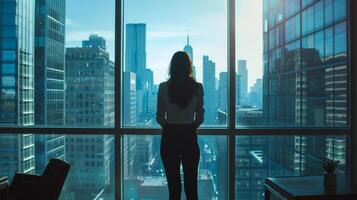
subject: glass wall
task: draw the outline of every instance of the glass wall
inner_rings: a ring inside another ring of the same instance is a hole
[[[164,170],[160,156],[160,145],[161,137],[149,135],[132,135],[123,137],[123,161],[124,193],[124,199],[143,199],[164,200],[168,199],[167,183]],[[228,184],[227,136],[199,136],[198,140],[200,148],[200,155],[198,175],[198,193],[199,199],[228,199]],[[182,167],[181,168],[181,180],[184,182]],[[183,186],[182,188],[182,199],[185,199]]]
[[[114,199],[115,184],[114,179],[114,135],[76,135],[32,134],[0,134],[0,177],[7,176],[11,182],[16,172],[41,175],[50,159],[52,158],[65,159],[71,166],[71,167],[64,186],[61,193],[61,199],[66,200],[89,199],[102,199],[109,200]]]
[[[16,0],[1,0],[0,5],[0,123],[0,176],[8,176],[11,180],[15,172],[34,174],[41,174],[50,158],[57,158],[67,160],[72,166],[61,195],[61,199],[114,199],[114,194],[125,199],[168,199],[167,183],[160,156],[160,142],[159,127],[155,119],[158,89],[161,83],[167,81],[171,57],[177,51],[186,51],[193,63],[193,77],[204,86],[205,121],[199,132],[200,156],[198,186],[200,199],[229,199],[229,194],[234,194],[235,199],[263,199],[263,186],[265,177],[322,175],[320,161],[331,159],[342,161],[337,173],[345,175],[348,168],[348,143],[350,131],[350,95],[349,31],[348,0],[184,0],[178,1],[156,0],[145,1],[135,0],[40,0],[36,1]],[[231,51],[228,36],[232,31],[236,37],[234,63],[229,63]],[[275,136],[275,128],[288,128],[287,135]],[[235,82],[229,82],[228,67],[234,67]],[[333,134],[322,132],[327,129],[337,128],[345,130]],[[229,30],[231,18],[235,17],[235,30]],[[254,135],[257,127],[270,129],[258,130],[266,135]],[[235,95],[236,102],[229,104],[229,95]],[[115,51],[122,59],[115,65]],[[233,169],[228,166],[234,166],[235,177],[230,178],[229,173]],[[123,179],[114,182],[118,171]],[[85,130],[96,131],[95,135],[85,134]],[[121,83],[115,87],[115,79],[120,77]],[[28,127],[33,128],[30,133],[22,134]],[[116,3],[121,3],[122,10],[116,10]],[[115,106],[120,106],[121,113],[115,113]],[[317,135],[306,135],[313,128]],[[228,15],[230,9],[235,10],[235,16]],[[234,123],[229,123],[232,115],[237,119]],[[296,134],[295,128],[307,128]],[[113,126],[120,116],[119,126]],[[229,6],[232,1],[236,4],[235,8]],[[45,134],[54,130],[58,134]],[[115,41],[115,35],[123,36]],[[113,98],[116,93],[121,98]],[[236,90],[229,90],[234,85]],[[121,35],[114,31],[120,30]]]
[[[208,3],[204,0],[188,1],[168,1],[164,0],[144,1],[132,0],[134,1],[123,1],[124,12],[123,31],[124,38],[122,50],[124,61],[122,68],[122,111],[122,126],[127,127],[144,127],[148,128],[158,126],[155,119],[158,87],[160,83],[169,80],[168,71],[172,55],[177,51],[184,51],[188,53],[193,63],[193,76],[197,81],[202,83],[205,91],[205,126],[226,126],[227,108],[227,82],[228,78],[227,71],[227,1],[214,0]]]
[[[348,19],[346,12],[346,0],[324,1],[302,1],[300,6],[300,1],[266,0],[255,2],[244,0],[236,0],[236,13],[237,27],[236,36],[237,40],[236,49],[238,79],[237,80],[239,86],[236,92],[238,96],[236,104],[236,126],[241,127],[259,126],[280,127],[349,127],[348,113],[349,105],[348,53],[347,28]]]
[[[106,1],[104,4],[99,0],[88,2],[84,0],[75,1],[57,0],[25,1],[0,1],[2,10],[7,12],[1,12],[1,24],[0,46],[1,50],[0,71],[0,87],[1,91],[0,102],[0,126],[50,126],[54,127],[71,126],[77,126],[114,127],[114,60],[115,0]],[[95,11],[97,15],[91,15]]]
[[[290,135],[286,136],[236,136],[236,156],[235,160],[236,166],[235,188],[237,200],[243,200],[247,199],[254,200],[260,200],[264,199],[264,182],[266,177],[299,176],[315,176],[324,174],[323,168],[321,163],[327,159],[339,160],[341,164],[337,170],[338,175],[346,175],[347,160],[347,156],[348,137],[344,136],[309,136]]]

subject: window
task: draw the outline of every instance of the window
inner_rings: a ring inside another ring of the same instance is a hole
[[[236,53],[238,73],[237,83],[239,86],[237,91],[238,95],[236,102],[236,127],[243,127],[257,126],[264,127],[325,127],[350,126],[346,116],[348,112],[343,112],[349,109],[347,97],[349,93],[347,75],[345,70],[347,62],[347,47],[346,20],[341,17],[342,22],[333,24],[332,28],[330,24],[324,24],[323,15],[329,11],[328,5],[324,7],[323,1],[309,2],[303,1],[303,9],[298,9],[293,12],[291,7],[294,3],[285,1],[286,12],[295,13],[291,17],[287,17],[277,25],[270,27],[266,30],[262,30],[260,26],[253,27],[252,24],[263,24],[263,16],[275,14],[279,8],[278,1],[271,1],[270,7],[264,12],[245,0],[237,1],[237,9]],[[280,37],[280,26],[285,27],[285,40]],[[336,73],[335,65],[344,67]],[[338,120],[328,116],[342,116]],[[343,97],[335,95],[338,94],[344,93]],[[334,13],[339,12],[335,8]],[[337,76],[340,81],[336,81]]]
[[[346,147],[347,137],[343,136],[262,136],[252,135],[254,136],[236,136],[236,157],[235,161],[236,165],[236,189],[236,199],[264,199],[264,182],[266,177],[299,176],[316,176],[324,173],[319,163],[327,159],[341,160],[341,165],[337,172],[340,174],[346,174],[346,158]],[[318,144],[319,148],[315,148]]]
[[[15,69],[16,71],[15,66],[15,64],[3,63],[2,66],[2,74],[5,75],[11,75],[15,74]]]
[[[114,135],[75,135],[53,134],[0,134],[0,168],[1,166],[0,176],[8,176],[10,182],[17,171],[21,168],[23,173],[36,174],[42,174],[49,160],[52,158],[66,159],[72,165],[66,180],[65,185],[61,192],[61,199],[93,199],[97,198],[114,199],[114,188],[115,184],[114,179]]]
[[[2,83],[3,87],[15,87],[15,77],[13,76],[3,76],[2,79]]]
[[[2,61],[15,61],[15,56],[16,58],[15,51],[7,50],[2,50]]]
[[[124,199],[168,199],[167,184],[164,170],[160,156],[160,136],[140,135],[129,135],[123,137],[123,158],[124,194]],[[227,166],[227,136],[211,136],[205,135],[199,137],[198,140],[200,147],[200,157],[198,175],[198,187],[199,199],[228,199],[228,187],[227,183],[228,179]],[[181,174],[183,173],[181,167]]]
[[[201,9],[206,2],[201,0],[194,3],[190,1],[166,2],[157,0],[153,2],[124,1],[124,33],[123,49],[124,61],[122,76],[123,100],[122,126],[127,127],[131,127],[135,126],[144,127],[158,127],[155,119],[158,87],[160,83],[168,79],[168,68],[172,55],[179,50],[187,52],[193,62],[193,75],[197,81],[203,83],[205,94],[204,98],[206,107],[204,126],[226,126],[227,104],[227,89],[218,86],[220,73],[227,73],[227,59],[226,61],[227,43],[227,6],[224,2],[216,1],[210,3],[206,9]],[[198,18],[204,18],[207,20],[202,21]],[[160,7],[156,6],[160,3]],[[191,6],[187,7],[186,4]]]
[[[346,14],[346,1],[344,0],[338,0],[334,1],[334,20],[335,22],[340,20],[344,18],[345,18]]]
[[[349,170],[351,123],[351,84],[350,41],[350,1],[344,0],[213,0],[177,1],[155,0],[148,1],[132,0],[88,1],[44,0],[40,1],[17,2],[0,1],[0,8],[7,11],[0,13],[0,176],[13,176],[16,171],[23,173],[41,173],[50,158],[66,159],[72,167],[60,200],[93,199],[167,199],[167,184],[159,153],[161,130],[155,119],[158,87],[160,83],[167,80],[171,56],[177,51],[186,51],[193,61],[193,76],[205,86],[205,122],[198,131],[200,148],[199,183],[199,194],[202,199],[264,200],[264,179],[269,176],[291,176],[322,175],[318,162],[328,159],[340,160],[343,164],[339,169],[339,174],[346,175]]]

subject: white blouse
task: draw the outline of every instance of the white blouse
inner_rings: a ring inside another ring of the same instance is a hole
[[[203,87],[200,82],[199,85],[198,95],[193,95],[193,97],[189,103],[185,108],[179,108],[179,106],[170,102],[168,95],[168,86],[167,82],[162,82],[159,86],[156,118],[157,122],[163,127],[165,123],[174,124],[189,124],[194,123],[198,126],[203,123],[204,118],[203,97],[204,93],[203,91]]]

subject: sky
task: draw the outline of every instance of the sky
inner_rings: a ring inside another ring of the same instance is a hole
[[[156,84],[162,81],[166,80],[169,63],[174,52],[182,50],[186,43],[186,38],[188,34],[190,38],[190,44],[193,48],[194,54],[194,58],[193,63],[196,68],[197,77],[198,81],[202,81],[202,59],[203,55],[208,55],[212,61],[216,63],[216,77],[219,78],[219,72],[227,71],[227,55],[228,51],[227,47],[227,0],[128,0],[124,2],[124,24],[129,23],[147,23],[147,68],[154,70],[154,81]],[[81,46],[81,41],[87,39],[89,35],[93,33],[104,37],[107,41],[107,49],[110,53],[112,59],[114,59],[114,41],[115,11],[114,0],[68,0],[66,7],[66,46],[73,47]],[[236,0],[236,59],[247,59],[248,75],[248,86],[253,85],[256,79],[262,77],[262,0]]]

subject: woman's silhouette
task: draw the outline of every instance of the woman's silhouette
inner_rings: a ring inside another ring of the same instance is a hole
[[[169,195],[169,200],[180,200],[181,192],[180,163],[182,162],[184,177],[184,189],[188,200],[198,200],[197,189],[197,175],[200,153],[197,138],[196,130],[202,124],[204,115],[203,100],[203,89],[202,84],[196,82],[192,74],[192,64],[189,56],[186,52],[180,51],[174,54],[171,60],[169,72],[170,77],[168,81],[161,83],[159,87],[157,112],[156,117],[157,121],[163,129],[160,152],[168,183]]]

